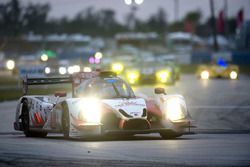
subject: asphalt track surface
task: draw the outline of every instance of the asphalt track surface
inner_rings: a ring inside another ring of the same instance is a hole
[[[15,132],[12,127],[17,101],[13,101],[0,103],[0,166],[105,166],[250,166],[250,81],[250,76],[241,76],[237,81],[223,80],[215,80],[203,81],[197,80],[193,75],[185,75],[173,86],[167,86],[166,90],[168,94],[177,93],[183,94],[185,98],[190,112],[196,122],[195,135],[186,135],[177,139],[167,140],[162,140],[158,134],[140,135],[124,138],[103,138],[83,140],[65,140],[61,135],[51,134],[45,138],[27,138],[21,133]],[[153,88],[161,85],[144,85],[135,87],[136,94],[153,98]]]

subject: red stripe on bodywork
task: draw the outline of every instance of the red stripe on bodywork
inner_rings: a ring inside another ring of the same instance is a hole
[[[119,123],[119,128],[122,129],[124,128],[124,125],[126,121],[122,119],[121,119]]]
[[[156,105],[154,100],[147,100],[146,103],[148,113],[151,113],[159,117],[162,117],[162,113],[159,107]]]

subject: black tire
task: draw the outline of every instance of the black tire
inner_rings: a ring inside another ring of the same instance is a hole
[[[65,104],[63,104],[63,108],[62,119],[62,128],[63,134],[65,139],[68,139],[69,138],[70,122],[69,117],[68,106]]]
[[[45,137],[47,136],[47,132],[42,132],[30,131],[30,123],[29,114],[28,101],[26,100],[23,101],[22,111],[22,115],[21,120],[23,128],[24,133],[26,137]]]
[[[163,139],[174,139],[178,137],[182,136],[182,134],[180,134],[172,132],[161,132],[160,134]]]

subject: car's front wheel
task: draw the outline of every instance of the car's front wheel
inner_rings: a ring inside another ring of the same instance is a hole
[[[47,132],[43,132],[31,131],[30,128],[29,110],[28,105],[28,101],[26,100],[24,100],[22,104],[22,114],[21,119],[24,133],[26,137],[45,137],[47,136]]]

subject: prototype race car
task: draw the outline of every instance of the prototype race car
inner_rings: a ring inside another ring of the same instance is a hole
[[[146,83],[156,83],[172,85],[176,81],[180,79],[180,70],[174,62],[174,58],[171,56],[162,56],[146,55],[148,56],[140,57],[142,58],[133,59],[128,62],[117,62],[112,64],[112,71],[115,72],[125,79],[129,84],[134,85]]]
[[[200,65],[197,70],[196,75],[197,77],[201,79],[218,78],[228,78],[233,80],[238,79],[239,73],[239,67],[236,65],[228,64],[227,65],[225,61],[221,60],[220,60],[216,63],[218,64],[210,65]]]
[[[14,125],[15,130],[23,131],[27,137],[45,137],[48,132],[52,132],[63,133],[65,138],[80,138],[103,135],[130,135],[152,133],[159,133],[165,139],[178,137],[184,134],[190,133],[190,129],[193,125],[190,114],[188,112],[184,98],[180,95],[166,95],[164,88],[156,88],[155,93],[156,97],[155,100],[149,100],[135,96],[134,92],[128,84],[117,76],[112,72],[87,72],[75,73],[69,77],[59,78],[30,78],[24,79],[24,95],[20,99],[16,111],[16,115]],[[56,92],[54,96],[26,95],[28,90],[28,85],[53,84],[59,84],[62,83],[72,83],[72,97],[66,97],[66,92]]]

